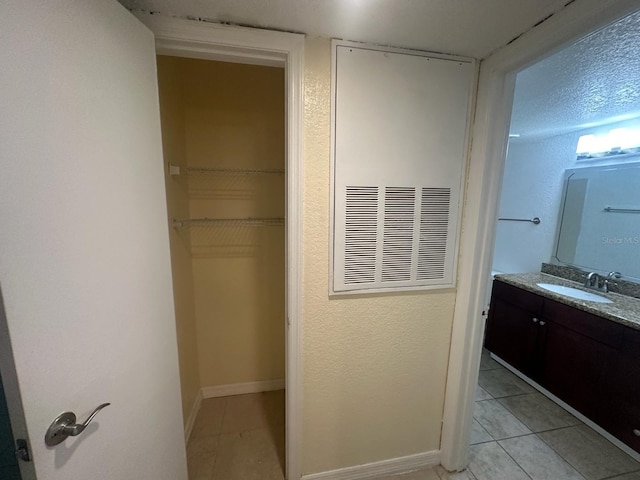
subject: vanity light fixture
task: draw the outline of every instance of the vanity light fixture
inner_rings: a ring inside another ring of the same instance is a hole
[[[607,157],[625,154],[635,154],[640,153],[640,128],[617,128],[611,130],[607,133],[602,135],[592,134],[583,135],[579,138],[576,150],[578,160]]]

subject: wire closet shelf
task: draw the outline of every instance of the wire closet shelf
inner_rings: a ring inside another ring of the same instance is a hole
[[[256,227],[279,226],[284,225],[285,219],[280,217],[275,217],[271,218],[203,218],[180,220],[173,219],[172,226],[175,228],[210,227]]]
[[[284,170],[280,169],[266,169],[244,168],[227,168],[217,167],[213,168],[197,167],[187,167],[169,164],[169,172],[172,176],[187,175],[231,175],[235,176],[252,175],[284,175]]]

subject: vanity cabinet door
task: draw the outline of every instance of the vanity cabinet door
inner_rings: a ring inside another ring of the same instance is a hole
[[[536,373],[537,347],[540,330],[539,325],[540,313],[542,309],[542,298],[536,295],[498,281],[494,282],[484,347],[520,371],[535,379]]]
[[[626,328],[625,342],[623,348],[607,375],[608,384],[607,389],[610,395],[606,406],[603,410],[602,426],[613,435],[640,453],[640,331]]]
[[[599,418],[603,410],[607,393],[603,387],[608,366],[615,357],[615,350],[611,347],[566,327],[550,319],[543,317],[540,370],[538,381],[540,385],[577,410],[598,424]]]
[[[623,340],[624,333],[621,326],[602,318],[549,299],[545,299],[543,313],[543,334],[541,339],[540,385],[595,422],[600,423],[607,397],[607,373],[616,359]]]

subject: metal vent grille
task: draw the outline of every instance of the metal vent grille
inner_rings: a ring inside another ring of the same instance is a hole
[[[346,186],[346,195],[345,251],[344,284],[362,284],[375,282],[376,264],[377,233],[378,213],[378,187],[354,186]]]
[[[451,188],[423,188],[421,198],[420,231],[417,276],[418,280],[442,279],[445,275],[445,265],[450,212]]]
[[[407,281],[411,280],[411,268],[412,264],[415,202],[416,193],[414,187],[386,187],[385,194],[383,249],[381,278],[382,282]]]

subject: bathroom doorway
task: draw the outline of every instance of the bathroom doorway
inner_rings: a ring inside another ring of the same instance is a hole
[[[583,136],[640,127],[640,104],[637,100],[640,83],[631,72],[640,67],[636,51],[628,46],[640,42],[640,13],[635,13],[597,31],[519,72],[516,77],[508,143],[498,213],[491,275],[537,272],[556,272],[558,265],[556,239],[563,200],[566,170],[597,165],[611,166],[639,160],[632,154],[596,155],[586,161],[578,146]],[[536,478],[542,470],[557,478],[600,478],[604,475],[624,475],[640,470],[638,456],[628,446],[624,452],[608,440],[617,441],[612,437],[603,437],[583,423],[584,418],[577,418],[536,390],[505,362],[483,350],[481,358],[478,386],[474,403],[470,453],[470,472],[483,479],[491,468],[510,473],[508,478]],[[486,303],[488,308],[491,288],[487,288]],[[532,451],[538,452],[532,457],[523,454]]]

